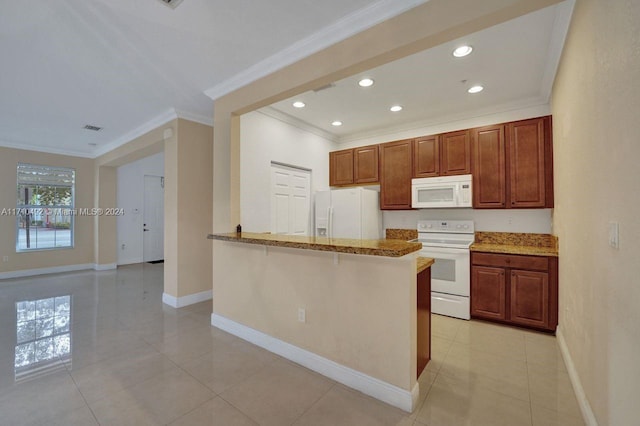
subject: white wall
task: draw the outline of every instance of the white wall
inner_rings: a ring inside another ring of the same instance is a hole
[[[125,165],[118,167],[117,172],[117,207],[125,209],[125,215],[117,217],[117,241],[118,265],[143,262],[143,217],[144,195],[144,175],[164,176],[164,153],[159,153]]]
[[[329,180],[328,152],[338,149],[332,141],[256,111],[241,116],[240,174],[241,178],[240,200],[241,208],[241,224],[244,232],[266,232],[270,230],[270,168],[273,161],[304,168],[311,169],[311,192],[327,188]]]

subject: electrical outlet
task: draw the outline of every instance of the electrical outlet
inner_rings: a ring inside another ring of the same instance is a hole
[[[125,250],[126,245],[124,243],[121,245],[121,249],[124,250]]]
[[[305,308],[299,308],[298,311],[298,322],[306,323],[306,312]]]
[[[9,256],[3,256],[3,262],[8,262],[9,260]]]

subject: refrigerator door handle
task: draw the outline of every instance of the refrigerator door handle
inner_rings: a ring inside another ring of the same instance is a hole
[[[333,235],[333,209],[331,206],[327,208],[328,225],[327,226],[327,237],[332,239]]]

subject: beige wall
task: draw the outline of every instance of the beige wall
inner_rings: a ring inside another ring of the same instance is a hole
[[[109,268],[114,268],[117,261],[117,230],[116,217],[111,215],[97,215],[93,217],[94,223],[94,262],[98,268],[106,267]],[[116,208],[117,188],[116,168],[107,166],[95,166],[95,175],[94,206],[104,209]]]
[[[640,286],[637,281],[640,274],[640,221],[637,216],[640,209],[639,172],[640,145],[636,127],[640,111],[640,85],[638,81],[640,66],[640,1],[577,0],[576,6],[552,96],[552,108],[554,120],[555,192],[554,232],[559,236],[560,248],[560,327],[589,402],[600,425],[624,425],[637,424],[640,411],[637,400],[640,393]],[[613,220],[620,225],[620,249],[608,246],[608,224]]]
[[[178,209],[171,214],[177,214],[177,220],[174,224],[177,229],[177,245],[173,249],[177,250],[176,294],[165,292],[177,297],[181,297],[211,290],[212,268],[212,248],[211,241],[206,239],[207,234],[211,233],[211,221],[213,200],[212,189],[212,181],[213,129],[209,126],[178,118],[177,157],[177,173],[172,172],[172,176],[177,177],[176,183],[177,203],[172,209]]]
[[[214,241],[214,277],[216,284],[214,298],[214,313],[304,349],[408,391],[412,390],[416,382],[416,287],[415,258],[411,256],[399,259],[356,255],[339,255],[339,264],[335,265],[332,253],[307,250],[271,247],[265,253],[265,246]],[[306,308],[306,323],[297,322],[298,308]],[[237,259],[243,259],[240,267]]]
[[[165,155],[165,236],[164,293],[177,298],[211,290],[211,242],[206,239],[206,235],[211,232],[212,199],[212,165],[213,127],[182,119],[175,119],[100,157],[96,161],[100,166],[97,172],[105,178],[97,180],[97,188],[104,188],[99,194],[100,199],[115,200],[115,194],[108,191],[115,188],[115,167],[164,151]],[[116,222],[110,218],[100,218],[97,227],[96,252],[107,257],[116,256]],[[114,173],[112,184],[110,172]]]
[[[15,216],[0,216],[0,273],[5,272],[73,265],[94,264],[93,234],[94,230],[93,217],[86,216],[76,217],[75,222],[75,244],[73,249],[48,250],[26,253],[16,253],[15,243],[16,221]],[[92,208],[94,204],[94,160],[76,157],[44,153],[0,147],[0,208],[15,209],[17,198],[16,186],[17,164],[21,162],[43,165],[74,168],[76,172],[75,204],[77,208]],[[10,257],[8,262],[1,261],[4,256]]]

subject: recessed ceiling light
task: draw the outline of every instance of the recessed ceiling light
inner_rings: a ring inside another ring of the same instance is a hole
[[[340,126],[344,124],[341,121],[337,120],[335,121],[334,121],[331,123],[332,125],[338,127],[336,126]]]
[[[464,45],[457,48],[453,51],[453,56],[458,57],[463,57],[468,55],[472,52],[473,48],[472,47],[467,45]]]
[[[468,93],[476,93],[480,92],[484,89],[483,86],[479,85],[475,85],[477,86],[472,86],[472,87],[468,89]]]
[[[294,101],[292,105],[296,108],[303,108],[307,105],[304,102],[300,101],[296,101],[295,103]]]
[[[403,108],[403,107],[399,105],[395,105],[391,107],[390,106],[390,111],[394,112],[398,112],[402,110]]]
[[[363,79],[362,79],[358,82],[359,86],[364,87],[369,87],[373,85],[375,81],[369,78],[365,78]]]

